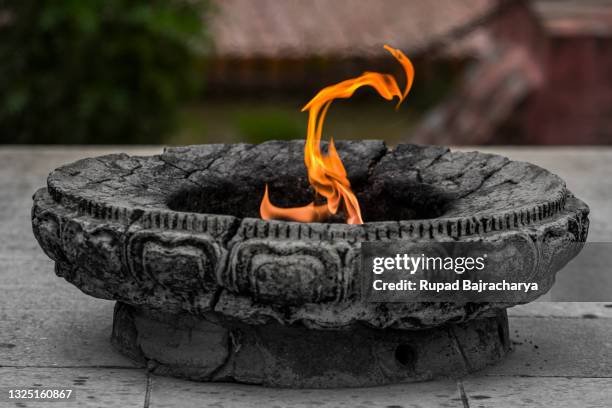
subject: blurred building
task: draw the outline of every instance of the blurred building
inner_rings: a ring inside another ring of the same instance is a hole
[[[516,1],[478,30],[485,32],[490,40],[477,62],[468,70],[458,90],[429,114],[414,136],[415,141],[433,143],[478,144],[497,143],[536,144],[612,144],[612,26],[612,1],[598,0],[540,0],[532,2]]]
[[[208,66],[207,83],[208,91],[214,93],[270,93],[311,92],[322,86],[360,73],[364,70],[394,70],[400,68],[383,48],[383,44],[388,44],[407,53],[414,62],[424,63],[433,60],[451,62],[458,68],[478,45],[478,35],[468,37],[448,48],[434,59],[426,53],[431,44],[472,23],[490,11],[495,3],[488,0],[458,0],[414,1],[396,0],[374,1],[350,0],[283,0],[217,0],[211,17],[210,26],[213,43],[213,55]],[[420,80],[426,81],[431,70],[419,71]]]
[[[612,1],[607,0],[536,1],[530,10],[532,19],[539,23],[542,46],[539,62],[543,81],[531,91],[509,123],[508,131],[521,133],[544,144],[599,144],[612,143]]]
[[[407,138],[421,143],[470,144],[513,143],[520,144],[599,144],[612,143],[612,54],[612,0],[539,0],[535,1],[475,0],[453,0],[419,1],[391,0],[368,2],[357,0],[276,1],[272,0],[218,0],[210,21],[214,50],[209,62],[208,89],[209,93],[226,95],[251,93],[260,94],[312,93],[320,87],[359,73],[365,69],[395,72],[398,68],[381,46],[386,43],[405,51],[417,68],[416,88],[417,99],[434,88],[430,84],[450,82],[459,77],[458,86],[426,114],[421,126]]]

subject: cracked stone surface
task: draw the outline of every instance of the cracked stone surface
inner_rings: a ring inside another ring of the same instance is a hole
[[[362,242],[403,240],[411,242],[487,241],[503,252],[507,242],[523,241],[534,255],[529,261],[531,277],[547,290],[553,283],[555,273],[579,251],[588,231],[588,206],[568,192],[562,179],[537,166],[479,152],[454,152],[444,147],[404,145],[389,150],[382,141],[338,142],[337,147],[363,211],[366,224],[302,223],[259,220],[258,209],[266,183],[276,206],[304,205],[313,199],[303,162],[303,141],[250,144],[206,145],[166,149],[162,154],[143,157],[117,154],[84,159],[57,169],[49,175],[47,187],[35,192],[32,219],[34,234],[46,254],[56,262],[56,273],[91,296],[118,301],[112,340],[116,347],[136,360],[147,360],[155,372],[201,380],[237,381],[280,386],[355,386],[424,379],[456,372],[459,363],[467,373],[500,359],[508,350],[504,303],[367,303],[361,297],[360,247]],[[359,375],[348,353],[345,364],[317,357],[311,343],[321,349],[350,341],[351,347],[332,352],[341,357],[343,350],[358,349],[369,374]],[[498,274],[514,273],[511,265],[500,265]],[[402,346],[408,346],[404,364],[398,353]],[[457,364],[441,364],[452,356]],[[526,294],[522,302],[535,300]],[[425,367],[440,367],[435,373]]]
[[[130,157],[126,155],[112,155],[83,160],[57,170],[49,176],[48,189],[56,200],[62,197],[87,200],[102,206],[148,209],[172,209],[202,213],[231,215],[237,218],[259,217],[258,210],[265,184],[270,185],[271,199],[279,206],[301,205],[312,201],[313,193],[309,188],[303,158],[303,141],[269,142],[258,145],[239,144],[229,145],[205,145],[167,149],[162,155],[149,157]],[[337,146],[367,221],[381,221],[480,215],[491,215],[549,204],[566,198],[565,184],[560,178],[532,164],[512,162],[501,156],[476,152],[451,152],[448,148],[434,146],[400,145],[389,152],[382,141],[347,142],[339,141]]]
[[[249,145],[204,145],[166,149],[161,155],[141,157],[118,154],[85,159],[61,167],[49,174],[47,187],[35,193],[32,217],[34,232],[43,249],[56,263],[56,273],[90,295],[168,312],[202,315],[211,311],[251,324],[298,324],[313,328],[348,328],[361,322],[379,328],[414,329],[473,319],[490,309],[507,307],[500,304],[373,304],[360,301],[359,253],[361,242],[375,240],[439,241],[487,240],[503,244],[504,240],[525,240],[535,251],[533,275],[545,289],[553,285],[555,272],[577,253],[575,242],[584,242],[588,229],[588,207],[568,192],[562,179],[533,164],[512,161],[497,155],[474,152],[455,152],[436,146],[401,145],[389,150],[382,141],[338,142],[337,147],[364,211],[365,224],[269,222],[257,218],[257,211],[266,182],[270,187],[272,201],[279,205],[302,205],[312,200],[303,160],[303,140]]]

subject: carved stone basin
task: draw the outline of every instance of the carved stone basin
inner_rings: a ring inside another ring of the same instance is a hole
[[[117,154],[80,160],[51,172],[47,187],[35,192],[32,216],[34,233],[42,248],[56,262],[56,273],[94,297],[117,300],[112,340],[117,349],[159,373],[206,381],[233,381],[278,386],[305,387],[363,386],[462,375],[500,360],[510,348],[505,303],[373,303],[364,301],[360,292],[360,246],[367,241],[453,242],[475,240],[502,242],[521,236],[535,249],[537,269],[533,274],[546,290],[554,283],[554,275],[579,249],[588,232],[588,207],[566,190],[564,181],[540,167],[481,152],[452,152],[444,147],[401,145],[389,150],[382,141],[338,142],[337,147],[362,208],[365,225],[349,225],[337,222],[311,224],[260,220],[257,213],[266,183],[270,186],[271,200],[278,206],[304,205],[313,199],[303,162],[303,141],[260,144],[206,145],[166,149],[161,155],[140,157]]]

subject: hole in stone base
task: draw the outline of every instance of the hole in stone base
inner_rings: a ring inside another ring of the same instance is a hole
[[[504,326],[502,324],[498,324],[497,329],[499,338],[503,348],[506,349],[508,348],[508,343]]]
[[[395,350],[395,358],[397,362],[405,368],[414,369],[415,364],[417,356],[415,351],[410,345],[404,344],[399,344]]]

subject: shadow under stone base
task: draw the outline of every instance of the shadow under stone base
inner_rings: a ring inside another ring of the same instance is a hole
[[[277,387],[309,388],[359,387],[451,377],[458,377],[483,368],[500,360],[510,349],[507,314],[505,310],[493,312],[486,316],[460,324],[452,324],[424,330],[383,330],[360,326],[345,330],[317,330],[273,324],[258,326],[252,326],[237,322],[217,313],[211,313],[203,318],[186,314],[172,315],[135,307],[119,302],[115,308],[112,343],[119,351],[133,359],[146,364],[153,373],[202,381],[218,381],[248,383]]]

